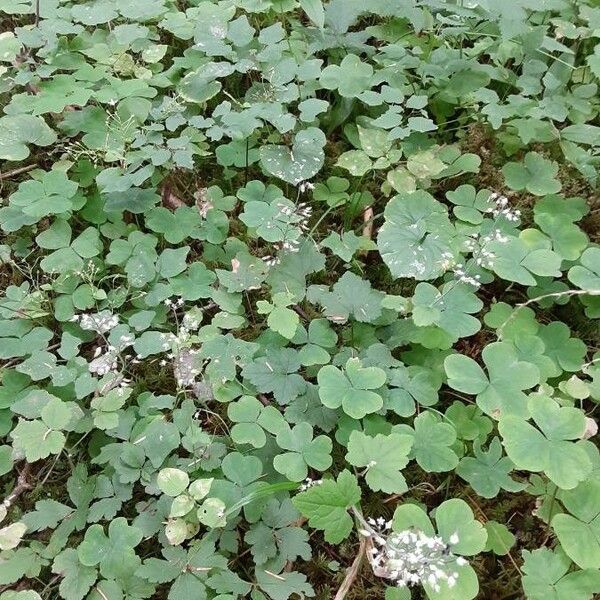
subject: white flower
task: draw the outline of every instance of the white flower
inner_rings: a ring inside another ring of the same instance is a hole
[[[300,487],[300,491],[303,492],[311,488],[312,487],[317,486],[322,484],[322,480],[312,480],[312,479],[308,477]]]
[[[299,192],[303,193],[308,190],[313,190],[315,185],[307,181],[302,181],[298,186]]]
[[[365,520],[359,515],[363,527],[359,530],[360,534],[370,539],[373,545],[368,554],[368,558],[375,574],[394,581],[397,586],[404,587],[419,585],[426,585],[439,593],[443,584],[450,588],[456,585],[459,574],[452,569],[455,565],[461,566],[467,564],[464,558],[454,556],[449,547],[459,542],[458,533],[451,534],[448,545],[438,536],[430,536],[418,529],[408,529],[400,532],[386,533],[385,531],[391,527],[391,523],[380,517],[376,519],[370,518]]]
[[[103,310],[97,313],[85,314],[82,314],[78,316],[79,325],[83,330],[94,331],[103,334],[108,332],[115,328],[119,323],[119,317],[107,310]],[[77,319],[71,319],[75,321]]]

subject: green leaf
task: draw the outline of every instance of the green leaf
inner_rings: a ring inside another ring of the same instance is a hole
[[[482,310],[483,304],[467,285],[453,282],[445,284],[440,291],[428,283],[422,282],[417,285],[412,300],[413,305],[412,316],[414,323],[419,327],[428,327],[434,325],[444,330],[448,334],[450,342],[456,342],[459,338],[474,335],[481,327],[480,320],[471,315]]]
[[[0,159],[14,161],[18,161],[26,159],[30,154],[27,144],[33,144],[44,147],[51,145],[56,141],[57,137],[55,133],[46,123],[41,117],[21,114],[17,115],[4,116],[0,118]]]
[[[272,393],[280,404],[287,404],[302,393],[305,389],[306,383],[302,376],[297,373],[301,366],[297,352],[289,348],[283,348],[278,350],[268,349],[265,356],[256,359],[245,366],[242,371],[242,375],[246,378],[261,392]]]
[[[418,179],[429,179],[435,177],[444,171],[446,164],[437,156],[436,152],[429,150],[425,150],[411,155],[407,161],[407,170],[411,173]]]
[[[355,476],[346,470],[343,470],[336,480],[325,480],[320,484],[312,487],[296,495],[292,501],[294,505],[309,521],[310,526],[323,531],[326,540],[330,543],[339,543],[349,535],[353,526],[353,521],[348,513],[348,509],[360,502],[361,492]]]
[[[494,254],[491,269],[500,277],[508,281],[513,281],[525,285],[537,285],[537,280],[535,275],[547,277],[559,277],[561,273],[560,269],[562,260],[560,256],[548,248],[538,247],[529,247],[523,239],[512,237],[505,242],[494,241],[486,245],[486,249]]]
[[[480,552],[485,546],[487,534],[483,526],[475,519],[472,511],[464,501],[459,499],[454,499],[443,502],[435,511],[435,516],[440,537],[450,546],[452,554],[463,554],[469,556]],[[428,598],[436,600],[471,600],[477,595],[479,588],[476,574],[470,565],[459,566],[455,561],[446,567],[458,574],[456,585],[451,588],[446,585],[442,584],[438,593],[426,582],[424,586]],[[392,522],[392,529],[397,532],[408,530],[413,528],[423,531],[426,535],[432,536],[435,532],[429,516],[417,505],[404,503],[397,507]],[[459,541],[455,544],[450,544],[450,538],[456,535]]]
[[[485,524],[485,528],[487,532],[487,539],[485,551],[490,551],[499,556],[503,556],[509,554],[511,547],[516,543],[516,538],[504,524],[494,521],[487,521]]]
[[[186,259],[190,249],[187,245],[176,249],[165,249],[160,255],[156,264],[157,269],[161,276],[167,278],[172,278],[186,270]]]
[[[322,2],[321,0],[299,0],[300,5],[301,7],[313,23],[318,27],[322,29],[324,27],[325,15]]]
[[[30,532],[40,531],[49,528],[54,529],[64,519],[74,512],[74,509],[66,505],[51,499],[40,500],[35,503],[35,510],[24,515],[22,519]]]
[[[269,145],[261,147],[260,152],[261,165],[268,174],[273,175],[293,185],[311,179],[322,167],[325,155],[323,150],[326,140],[324,133],[319,128],[312,127],[299,131],[295,136],[291,149],[285,146]]]
[[[526,397],[523,391],[531,388],[540,382],[539,369],[533,364],[519,360],[514,346],[509,342],[494,342],[486,346],[481,354],[488,371],[487,376],[474,360],[463,355],[449,355],[444,362],[444,367],[448,376],[448,385],[454,389],[468,394],[477,395],[477,404],[485,413],[495,418],[511,415],[524,417],[528,415]]]
[[[508,415],[500,419],[499,429],[508,456],[518,468],[535,472],[543,471],[560,489],[573,489],[591,473],[592,465],[589,456],[582,446],[573,441],[581,438],[585,429],[585,415],[578,409],[567,407],[560,407],[553,399],[540,395],[532,395],[528,402],[529,411],[538,429],[530,424],[525,418],[515,415]]]
[[[392,529],[397,532],[404,531],[413,528],[417,529],[431,537],[434,533],[434,528],[432,523],[426,512],[421,508],[415,504],[407,503],[402,503],[395,509],[392,521]]]
[[[588,208],[583,198],[564,198],[560,196],[546,196],[534,204],[534,220],[541,230],[552,239],[554,251],[558,253],[563,259],[572,261],[578,259],[588,243],[587,235],[574,223],[587,214]]]
[[[51,454],[57,454],[61,452],[65,444],[66,439],[64,435],[61,431],[54,431],[41,420],[36,420],[30,421],[19,419],[18,423],[11,433],[13,440],[14,447],[23,451],[28,462],[34,462],[47,457]]]
[[[385,221],[378,234],[377,245],[383,260],[395,278],[408,277],[423,280],[439,277],[444,271],[443,254],[449,252],[454,233],[453,229],[449,221],[445,207],[425,191],[418,190],[413,193],[394,196],[386,206],[384,213]]]
[[[446,543],[450,543],[450,539],[453,534],[458,535],[458,542],[452,545],[452,553],[467,556],[473,556],[483,551],[487,538],[486,530],[482,524],[475,519],[473,512],[467,503],[460,499],[451,499],[442,503],[435,511],[435,517],[438,533]]]
[[[363,367],[359,358],[352,358],[347,361],[344,372],[331,364],[321,368],[318,374],[319,396],[324,405],[333,409],[341,406],[346,414],[355,419],[359,419],[370,413],[377,412],[383,405],[383,399],[378,393],[370,391],[382,387],[386,380],[386,374],[382,369],[375,367]]]
[[[558,600],[591,600],[596,592],[600,592],[600,573],[594,569],[580,570],[569,572],[572,563],[560,548],[555,551],[545,548],[541,548],[531,551],[523,551],[523,563],[522,570],[524,574],[522,578],[523,588],[528,600],[544,600],[551,598]]]
[[[214,528],[224,527],[226,524],[226,506],[224,502],[218,498],[207,498],[200,506],[197,511],[198,520],[203,524],[211,529]]]
[[[157,485],[161,491],[171,497],[175,497],[185,491],[189,483],[189,477],[184,471],[174,468],[164,468],[158,473],[157,480]]]
[[[79,560],[84,566],[91,567],[99,565],[101,574],[107,578],[113,578],[130,574],[132,569],[138,568],[140,562],[133,549],[140,543],[143,533],[138,528],[129,526],[124,517],[118,517],[111,521],[108,527],[108,537],[104,532],[103,526],[95,524],[87,529],[83,540],[76,549]]]
[[[537,196],[544,196],[550,194],[555,194],[561,190],[561,183],[555,178],[558,172],[558,164],[546,159],[537,152],[528,152],[525,156],[523,163],[513,162],[507,163],[502,169],[507,185],[512,189],[517,191],[526,190]]]
[[[600,515],[598,511],[600,500],[600,482],[593,479],[583,483],[575,489],[561,494],[561,499],[569,514],[564,513],[558,514],[552,519],[551,524],[564,551],[581,569],[600,569]]]
[[[249,201],[244,204],[244,211],[239,218],[249,227],[256,229],[256,234],[269,242],[288,241],[297,240],[300,236],[301,232],[297,226],[302,222],[302,217],[297,213],[295,205],[287,199],[279,198],[269,203],[262,201]]]
[[[295,595],[302,597],[310,597],[314,596],[313,588],[306,582],[306,575],[294,571],[278,574],[258,568],[255,571],[258,586],[273,600],[286,600]]]
[[[362,62],[359,57],[354,54],[346,54],[339,65],[328,65],[321,73],[320,82],[323,87],[331,90],[336,89],[342,97],[354,98],[366,90],[370,88],[373,75],[373,68],[367,63]]]
[[[85,597],[88,592],[97,579],[97,570],[93,567],[85,566],[80,563],[78,558],[77,551],[71,548],[67,548],[57,555],[52,565],[52,572],[61,576],[61,581],[59,586],[59,590],[62,597],[68,600],[80,600]]]
[[[324,471],[330,467],[332,463],[331,453],[332,449],[332,443],[330,438],[323,435],[313,438],[313,427],[307,423],[300,423],[291,428],[284,428],[277,434],[276,441],[280,449],[289,451],[275,456],[273,463],[275,470],[284,475],[290,480],[299,482],[305,479],[308,473],[308,466],[319,471]]]
[[[513,480],[508,474],[515,468],[509,457],[502,456],[502,447],[498,438],[494,437],[490,444],[487,452],[483,451],[480,445],[476,440],[473,445],[474,457],[463,457],[456,469],[457,474],[471,485],[477,494],[485,498],[494,498],[502,489],[512,492],[518,492],[524,490],[526,485]]]
[[[0,550],[10,550],[15,548],[18,546],[27,530],[27,526],[22,522],[18,521],[4,527],[0,528]]]
[[[223,62],[218,63],[208,63],[185,75],[179,84],[178,91],[186,101],[203,104],[221,91],[222,84],[216,79],[230,74],[233,69],[229,63]]]
[[[308,295],[309,300],[321,304],[325,316],[330,320],[336,323],[345,323],[351,315],[357,322],[368,323],[373,321],[381,315],[383,294],[376,290],[372,289],[370,283],[351,272],[348,271],[334,284],[331,293],[320,286],[311,286]]]
[[[428,472],[443,472],[453,470],[458,464],[458,458],[451,447],[456,439],[456,431],[450,424],[439,421],[433,413],[427,411],[422,413],[413,420],[414,430],[405,426],[407,432],[413,436],[412,454],[421,468]]]
[[[10,196],[9,200],[11,207],[16,207],[35,221],[52,214],[61,214],[71,210],[74,206],[76,192],[78,187],[76,183],[72,181],[61,171],[50,171],[44,173],[40,180],[29,180],[21,183],[17,191]]]
[[[592,247],[585,250],[580,258],[580,264],[573,266],[568,273],[568,277],[571,282],[581,289],[596,293],[600,293],[600,248]]]
[[[360,237],[355,235],[351,230],[350,232],[345,232],[341,235],[333,232],[331,232],[327,238],[321,242],[321,245],[330,249],[335,254],[347,262],[350,262],[354,254],[360,250],[374,250],[375,246],[372,241],[362,236]]]
[[[259,314],[268,314],[267,323],[269,327],[287,339],[293,339],[299,324],[299,317],[297,313],[286,307],[293,303],[293,295],[281,292],[273,295],[273,304],[265,301],[258,301],[257,304]]]
[[[379,434],[374,437],[370,437],[359,431],[353,431],[349,439],[346,460],[351,464],[357,467],[366,468],[365,481],[374,492],[381,491],[388,494],[405,493],[408,488],[401,471],[408,463],[408,456],[413,440],[409,435],[392,434],[388,436]]]
[[[363,150],[349,150],[340,155],[337,160],[336,165],[349,171],[350,174],[356,177],[361,177],[373,168],[373,164],[371,160]]]

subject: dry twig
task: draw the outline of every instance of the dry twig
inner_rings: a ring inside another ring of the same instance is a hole
[[[366,552],[367,544],[367,538],[361,535],[360,540],[360,545],[356,556],[351,566],[347,569],[345,577],[333,600],[343,600],[353,585],[360,570],[361,564]]]
[[[4,172],[0,172],[0,180],[8,179],[12,177],[32,170],[37,167],[36,163],[24,166],[8,171]]]
[[[373,221],[374,213],[373,208],[370,206],[364,209],[363,216],[363,220],[364,222],[362,235],[369,239],[372,239],[373,229]]]
[[[29,477],[31,469],[31,463],[26,463],[18,476],[16,485],[12,491],[4,500],[2,504],[8,510],[19,496],[24,492],[32,487],[32,485],[29,481]]]

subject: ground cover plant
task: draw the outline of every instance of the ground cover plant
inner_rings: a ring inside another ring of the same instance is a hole
[[[596,422],[600,391],[600,204],[596,190],[599,156],[600,3],[596,0],[0,0],[0,93],[4,112],[0,118],[0,371],[0,600],[146,600],[431,599],[591,600],[600,594],[600,465]]]

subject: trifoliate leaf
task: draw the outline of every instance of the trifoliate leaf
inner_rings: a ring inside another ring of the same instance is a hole
[[[487,414],[495,418],[500,418],[507,415],[528,416],[526,397],[523,391],[531,388],[539,382],[539,370],[535,365],[519,360],[514,346],[508,342],[495,342],[486,346],[481,354],[488,371],[488,376],[474,360],[464,355],[454,354],[447,357],[443,363],[448,377],[448,385],[454,389],[468,394],[477,395],[477,404]]]
[[[331,453],[332,447],[331,439],[323,434],[313,439],[313,427],[307,423],[299,423],[293,427],[283,428],[276,436],[277,445],[283,450],[289,451],[278,455],[274,458],[273,465],[276,470],[292,481],[301,481],[305,479],[308,473],[308,466],[319,471],[324,471],[330,467],[332,463]]]
[[[552,520],[551,524],[564,551],[581,569],[598,569],[600,565],[600,517],[597,509],[600,498],[600,483],[593,479],[582,483],[576,488],[561,494],[561,499],[568,513],[557,514]]]
[[[561,188],[560,182],[555,178],[558,172],[558,164],[546,159],[537,152],[528,152],[525,156],[523,162],[511,162],[506,164],[502,169],[507,185],[512,189],[517,191],[526,190],[537,196],[543,196],[559,192]]]
[[[487,452],[483,451],[480,445],[476,440],[473,445],[474,457],[463,457],[456,469],[457,474],[471,485],[477,494],[485,498],[493,498],[503,489],[512,492],[522,491],[527,485],[513,480],[508,474],[515,468],[510,458],[502,456],[502,447],[499,440],[496,436],[490,444]]]
[[[548,598],[553,598],[557,600],[592,600],[594,594],[600,591],[600,575],[596,569],[590,569],[578,570],[569,572],[572,563],[560,548],[554,551],[547,548],[540,548],[532,551],[523,551],[523,572],[522,585],[528,600],[544,600]]]
[[[321,368],[318,374],[319,396],[324,405],[333,409],[341,406],[346,414],[356,419],[362,418],[366,415],[378,411],[383,405],[383,399],[378,393],[371,391],[383,386],[386,380],[386,374],[382,369],[375,367],[363,367],[359,358],[352,358],[347,361],[344,371],[334,366],[330,365]]]
[[[431,412],[425,411],[414,419],[414,430],[407,426],[400,426],[398,430],[410,435],[413,439],[411,454],[422,468],[428,472],[443,472],[453,470],[458,464],[458,458],[451,447],[456,439],[456,431],[449,423],[442,422]]]
[[[337,89],[339,93],[342,97],[350,97],[354,98],[364,91],[370,88],[373,71],[372,67],[367,63],[362,62],[359,57],[354,54],[347,54],[343,59],[339,65],[328,65],[322,72],[320,78],[320,82],[323,87],[327,89]]]
[[[535,472],[544,472],[560,489],[572,489],[580,482],[585,480],[591,471],[592,464],[584,448],[573,440],[580,439],[585,428],[585,416],[580,410],[569,407],[560,407],[553,399],[540,395],[532,395],[528,402],[528,409],[537,427],[532,426],[525,418],[513,414],[502,417],[499,424],[499,429],[508,456],[515,464],[517,468]]]
[[[130,574],[132,569],[136,569],[140,562],[133,549],[140,543],[142,536],[142,531],[129,525],[124,517],[118,517],[111,521],[108,527],[108,536],[104,533],[104,528],[98,524],[94,524],[87,529],[83,540],[79,545],[77,549],[79,560],[83,565],[90,567],[99,565],[101,574],[107,578]]]
[[[381,315],[383,294],[377,290],[373,290],[369,282],[362,279],[348,270],[334,285],[331,293],[320,286],[310,287],[307,299],[319,303],[323,308],[325,316],[330,320],[336,323],[345,323],[351,315],[357,321],[365,323],[372,322]]]

